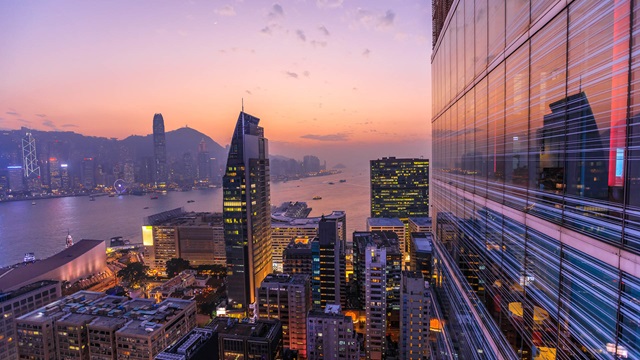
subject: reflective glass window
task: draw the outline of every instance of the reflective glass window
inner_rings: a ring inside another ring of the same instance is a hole
[[[487,10],[487,0],[475,0],[475,34],[474,38],[475,48],[475,74],[478,75],[487,67],[488,35],[488,26],[487,22],[488,18]]]
[[[490,63],[501,53],[502,53],[505,47],[505,0],[488,0],[488,7],[489,8],[488,15],[488,63]]]
[[[487,121],[488,125],[488,143],[489,147],[488,152],[488,198],[501,203],[503,199],[504,161],[504,62],[495,68],[488,76],[488,106],[489,108]]]
[[[488,134],[487,119],[487,79],[485,76],[475,87],[475,125],[473,129],[475,136],[475,145],[473,153],[474,161],[475,183],[474,190],[476,194],[486,197],[487,175],[487,161],[488,147],[487,138]]]

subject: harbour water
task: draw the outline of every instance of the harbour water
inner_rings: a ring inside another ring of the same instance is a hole
[[[94,239],[107,240],[115,236],[121,236],[133,243],[141,243],[141,228],[144,218],[153,214],[182,206],[188,211],[209,211],[220,212],[222,208],[222,188],[182,192],[169,192],[153,200],[148,196],[136,196],[96,197],[92,202],[88,196],[44,199],[36,200],[36,204],[32,205],[31,201],[21,201],[0,203],[0,268],[22,261],[25,253],[33,252],[37,258],[46,258],[64,249],[68,231],[76,241],[83,239]],[[345,210],[347,214],[347,230],[350,235],[353,231],[366,229],[366,219],[370,213],[369,195],[369,173],[364,171],[309,178],[271,184],[271,204],[276,205],[286,201],[304,201],[312,208],[311,217],[329,213],[333,210]],[[313,196],[320,196],[322,200],[313,200]],[[347,182],[339,182],[341,178]]]

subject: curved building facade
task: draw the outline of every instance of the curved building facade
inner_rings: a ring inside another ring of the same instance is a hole
[[[239,116],[231,142],[223,183],[223,209],[224,233],[228,271],[227,280],[227,293],[230,310],[241,315],[249,313],[249,306],[255,302],[257,288],[268,274],[272,272],[272,262],[270,189],[268,143],[262,127],[258,126],[259,119],[242,111]]]
[[[168,175],[166,155],[166,146],[164,122],[162,114],[158,113],[154,114],[153,123],[153,139],[154,149],[155,171],[155,179],[156,186],[166,185],[168,179]]]
[[[640,115],[640,3],[629,0],[453,0],[434,0],[434,46],[432,58],[433,118],[432,202],[433,206],[436,302],[446,321],[445,332],[449,339],[437,353],[461,358],[548,359],[640,358]]]

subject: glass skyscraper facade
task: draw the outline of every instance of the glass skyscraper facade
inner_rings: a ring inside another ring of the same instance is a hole
[[[371,209],[371,217],[377,218],[381,217],[392,218],[396,217],[406,220],[410,217],[427,217],[429,213],[429,160],[414,158],[404,158],[387,157],[370,161]]]
[[[155,175],[154,179],[156,186],[160,185],[165,186],[168,180],[168,174],[166,154],[166,145],[164,121],[161,113],[154,114],[153,123],[153,139],[154,149],[155,171]]]
[[[437,354],[467,359],[587,359],[640,358],[640,1],[622,0],[434,0],[432,73],[433,103],[432,215],[435,223],[434,264],[436,303],[445,320],[446,339]]]
[[[242,316],[252,313],[250,306],[255,303],[256,291],[266,276],[272,272],[272,262],[270,188],[268,145],[263,128],[258,125],[259,119],[243,112],[239,115],[231,142],[223,183],[223,222],[227,264],[228,270],[226,283],[229,309],[235,314]]]

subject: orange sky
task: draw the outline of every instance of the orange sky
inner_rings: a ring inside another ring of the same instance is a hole
[[[336,0],[263,2],[264,1],[38,1],[0,2],[0,129],[15,129],[24,126],[41,130],[67,130],[89,135],[123,138],[130,134],[150,134],[153,113],[162,112],[167,131],[187,125],[210,136],[223,146],[228,143],[244,97],[245,111],[260,118],[273,153],[300,158],[308,152],[337,163],[345,155],[373,158],[383,156],[429,156],[430,147],[430,3],[422,1],[344,1]]]

